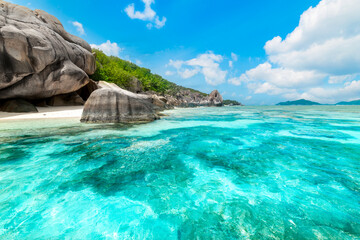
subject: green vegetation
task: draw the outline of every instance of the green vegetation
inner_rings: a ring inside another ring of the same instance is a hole
[[[196,92],[206,96],[208,95],[192,89],[182,87],[175,84],[167,80],[156,74],[154,74],[148,69],[140,67],[128,61],[112,56],[108,56],[101,51],[93,48],[93,51],[96,55],[96,72],[90,77],[96,81],[105,81],[117,84],[120,88],[129,89],[132,83],[136,79],[140,81],[142,85],[144,91],[153,91],[162,94],[167,94],[174,95],[181,90],[189,90],[192,92]]]
[[[276,104],[279,105],[322,105],[316,102],[313,102],[308,100],[302,99],[294,101],[292,101],[283,102]]]

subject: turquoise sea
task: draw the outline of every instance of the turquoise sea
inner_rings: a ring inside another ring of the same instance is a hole
[[[360,106],[322,106],[300,107],[287,106],[281,107],[236,107],[181,109],[166,111],[167,116],[153,123],[131,126],[82,124],[75,120],[56,120],[16,122],[0,122],[0,239],[206,239],[360,239]]]

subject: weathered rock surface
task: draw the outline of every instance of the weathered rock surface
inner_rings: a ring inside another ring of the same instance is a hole
[[[211,92],[208,98],[209,104],[209,106],[222,106],[223,104],[223,99],[220,93],[216,90],[215,90]]]
[[[149,122],[159,118],[154,111],[153,103],[149,102],[149,98],[121,89],[102,88],[93,92],[85,104],[81,120],[81,122],[94,123],[130,123]]]
[[[130,86],[129,86],[128,90],[134,93],[139,93],[143,92],[143,86],[142,84],[137,78],[133,77],[130,82]]]
[[[46,101],[47,105],[50,106],[75,106],[84,105],[85,103],[85,101],[75,92],[72,93],[59,95],[52,97]]]
[[[166,109],[166,102],[167,102],[165,97],[159,96],[154,94],[154,95],[151,96],[152,104],[156,106],[160,110]]]
[[[95,69],[95,59],[91,52],[90,45],[83,40],[66,32],[59,20],[55,17],[41,10],[37,10],[33,11],[27,8],[0,0],[0,99],[20,98],[27,99],[42,99],[51,97],[56,95],[74,92],[89,83],[89,75],[94,73]]]
[[[162,100],[161,101],[165,103],[165,108],[178,107],[191,107],[208,106],[206,107],[215,106],[223,106],[223,99],[220,93],[216,90],[213,91],[210,95],[206,95],[201,93],[188,90],[182,90],[180,91],[174,95],[165,94],[165,96],[161,96],[157,97]],[[154,102],[155,105],[159,106],[160,104],[157,99]]]
[[[10,100],[4,100],[4,101],[0,103],[0,111],[9,112],[23,113],[28,112],[38,112],[37,108],[34,105],[27,101],[20,99],[12,99]]]
[[[109,89],[118,90],[120,91],[124,89],[121,88],[117,85],[116,84],[104,81],[99,81],[98,86],[100,88]]]

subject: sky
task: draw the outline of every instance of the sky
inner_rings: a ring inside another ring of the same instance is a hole
[[[183,86],[209,93],[216,88],[227,99],[237,100],[247,105],[270,105],[289,100],[306,99],[323,103],[333,103],[360,99],[360,0],[218,0],[101,0],[11,0],[11,2],[35,9],[42,9],[55,16],[61,21],[67,31],[84,39],[93,47],[99,48],[109,55],[117,56],[147,68],[169,80]]]

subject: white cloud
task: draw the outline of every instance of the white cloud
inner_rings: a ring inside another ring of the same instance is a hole
[[[249,89],[251,89],[256,94],[263,94],[274,95],[287,94],[292,93],[290,94],[295,94],[297,93],[295,89],[285,88],[280,88],[272,84],[267,82],[262,83],[252,82],[251,82],[247,85]]]
[[[358,76],[355,74],[351,74],[347,75],[335,76],[330,76],[328,82],[330,84],[337,84],[350,81],[355,79]]]
[[[137,19],[150,22],[146,25],[148,29],[150,29],[154,27],[158,29],[164,27],[167,20],[166,17],[162,17],[161,21],[159,17],[156,13],[151,7],[151,3],[152,4],[156,2],[153,0],[142,0],[142,1],[145,5],[144,11],[143,12],[137,11],[135,11],[135,7],[134,3],[133,3],[129,5],[125,8],[125,11],[130,18],[133,19]]]
[[[144,2],[145,6],[145,8],[143,12],[137,11],[135,11],[135,8],[134,3],[130,4],[125,10],[125,11],[130,18],[133,19],[138,19],[146,21],[146,20],[149,21],[153,20],[156,15],[156,12],[152,9],[151,8],[151,4],[154,3],[154,0],[141,0]]]
[[[170,60],[168,66],[171,66],[177,69],[180,69],[185,62],[180,60]]]
[[[237,62],[238,60],[238,56],[234,53],[232,51],[231,56],[231,60],[229,62],[229,67],[232,68],[233,68],[234,62]]]
[[[185,69],[181,71],[178,71],[178,73],[183,79],[187,79],[192,77],[199,73],[200,69],[198,68],[194,68],[196,69]]]
[[[135,64],[140,66],[141,65],[143,64],[141,60],[137,59],[135,60]]]
[[[107,55],[115,56],[119,56],[120,51],[124,50],[120,48],[117,43],[111,43],[110,40],[106,40],[108,41],[99,45],[94,44],[90,44],[91,48],[93,48],[98,49],[102,51]]]
[[[230,78],[228,81],[228,83],[236,86],[240,86],[242,83],[247,82],[248,82],[249,79],[248,78],[245,74],[243,74],[239,77]]]
[[[82,24],[79,22],[75,21],[70,23],[75,27],[76,27],[77,32],[81,35],[85,35],[85,31]]]
[[[167,76],[171,76],[175,74],[175,72],[171,71],[166,71],[165,74]]]
[[[195,58],[191,59],[187,61],[175,60],[170,60],[168,66],[171,66],[177,69],[177,73],[184,79],[192,77],[199,73],[203,74],[204,77],[207,83],[214,86],[224,83],[227,75],[227,71],[223,71],[220,67],[220,63],[223,61],[223,57],[221,55],[217,55],[210,51],[199,55]]]
[[[161,21],[158,16],[156,16],[155,21],[155,27],[159,29],[163,27],[163,25],[164,27],[167,20],[166,16],[165,18],[164,16]]]
[[[303,98],[308,99],[313,101],[317,101],[323,103],[336,103],[342,101],[346,98],[346,100],[356,100],[360,98],[360,81],[353,81],[349,82],[346,82],[343,86],[339,88],[337,87],[319,87],[313,88],[306,92],[301,95],[300,98]]]
[[[283,67],[290,68],[297,70],[313,70],[334,75],[341,75],[360,72],[360,20],[359,16],[360,8],[360,4],[358,0],[323,0],[315,7],[309,9],[302,14],[300,20],[298,27],[283,40],[278,36],[266,43],[265,48],[271,62],[278,64]]]
[[[269,62],[258,65],[257,67],[246,72],[246,75],[250,81],[264,81],[268,82],[277,87],[286,88],[303,88],[317,85],[322,82],[325,75],[314,71],[296,71],[291,69],[283,68],[273,68]]]
[[[237,60],[238,62],[238,57],[235,53],[231,53],[231,56],[232,60],[236,62]]]
[[[315,7],[311,7],[302,14],[298,26],[284,39],[278,36],[267,42],[264,47],[269,60],[244,73],[248,81],[247,87],[255,93],[263,93],[271,95],[280,95],[287,99],[306,98],[313,100],[333,102],[341,99],[345,100],[354,97],[360,98],[360,94],[357,90],[358,84],[355,78],[360,75],[360,19],[359,15],[360,9],[360,0],[323,0]],[[232,80],[231,84],[240,82]]]
[[[326,42],[319,44],[315,43],[302,50],[275,53],[269,56],[270,61],[284,67],[302,71],[305,70],[314,70],[333,75],[337,75],[352,74],[360,72],[360,34],[359,35],[346,39],[341,37],[327,40]]]
[[[153,28],[153,24],[151,23],[149,23],[145,26],[149,29],[152,29]]]
[[[354,80],[354,79],[359,76],[356,74],[347,74],[349,75],[335,76],[331,76],[329,77],[329,81],[327,81],[331,84],[336,84],[340,83],[347,82]]]

